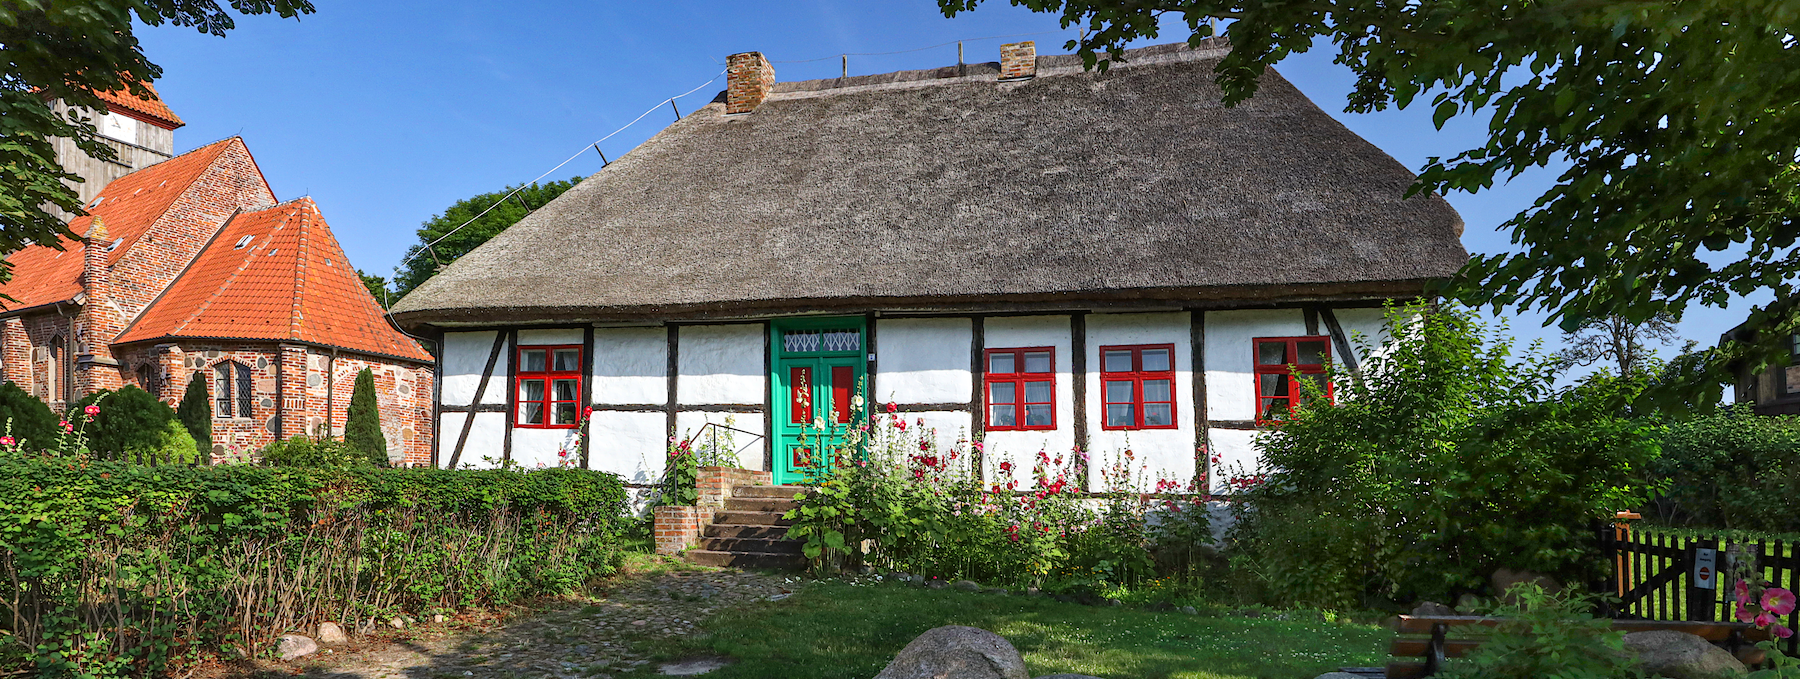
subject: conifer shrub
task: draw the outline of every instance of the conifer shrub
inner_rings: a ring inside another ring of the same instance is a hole
[[[373,374],[370,369],[366,368],[357,374],[346,418],[344,441],[356,450],[362,452],[370,462],[378,466],[388,465],[387,444],[382,430]]]
[[[351,468],[278,468],[252,465],[158,466],[28,455],[0,459],[0,535],[6,535],[7,558],[0,559],[0,602],[31,602],[7,610],[4,633],[0,633],[0,674],[97,677],[184,676],[211,658],[234,657],[237,650],[268,658],[278,635],[332,621],[352,630],[399,615],[425,616],[477,607],[504,606],[529,598],[571,592],[621,565],[615,529],[627,503],[622,481],[611,473],[574,469],[524,471]]]
[[[30,451],[42,450],[48,447],[56,437],[59,418],[45,403],[27,393],[13,382],[0,383],[0,436],[11,436],[19,448]]]
[[[211,434],[212,426],[212,401],[205,376],[197,372],[191,378],[181,401],[176,410],[176,416],[193,440],[198,450],[210,452],[212,448]]]
[[[169,424],[176,421],[175,412],[153,395],[135,386],[127,385],[116,391],[101,390],[84,397],[70,411],[80,413],[88,406],[97,406],[99,411],[87,416],[85,427],[89,451],[108,456],[127,455],[140,458],[162,450],[171,443]],[[72,414],[67,419],[73,423],[81,420]]]

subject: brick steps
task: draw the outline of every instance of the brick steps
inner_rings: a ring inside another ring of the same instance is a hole
[[[787,539],[788,527],[793,521],[781,517],[799,504],[794,498],[803,488],[795,486],[745,486],[734,487],[732,497],[723,499],[724,509],[714,512],[711,522],[701,528],[702,537],[695,547],[684,552],[684,558],[692,563],[711,566],[785,570],[803,569],[807,562],[801,552],[804,541]]]

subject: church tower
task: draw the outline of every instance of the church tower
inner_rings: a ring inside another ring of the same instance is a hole
[[[150,85],[146,84],[150,97],[142,98],[123,90],[98,94],[108,107],[105,111],[82,111],[94,122],[102,141],[114,149],[117,157],[113,160],[98,160],[87,155],[70,139],[52,139],[58,161],[66,170],[83,178],[84,182],[75,186],[83,205],[89,204],[108,183],[124,175],[173,157],[173,131],[185,124],[174,114]],[[59,99],[52,108],[59,115],[65,115],[71,107]]]

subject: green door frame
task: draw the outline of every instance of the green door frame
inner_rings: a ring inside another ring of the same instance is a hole
[[[804,483],[821,464],[829,464],[831,448],[843,445],[850,427],[857,426],[859,416],[849,402],[837,403],[837,399],[851,397],[862,392],[867,366],[867,330],[865,317],[808,317],[770,321],[771,389],[772,474],[775,484]],[[791,350],[784,340],[790,331],[821,331],[813,346],[801,346]],[[855,331],[854,346],[827,346],[824,331]],[[826,425],[822,430],[813,425],[821,420]],[[837,384],[848,379],[848,385]]]

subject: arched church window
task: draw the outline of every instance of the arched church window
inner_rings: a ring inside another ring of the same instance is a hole
[[[252,417],[251,370],[248,366],[234,361],[226,361],[216,365],[214,369],[214,387],[216,398],[214,418],[245,418]]]

